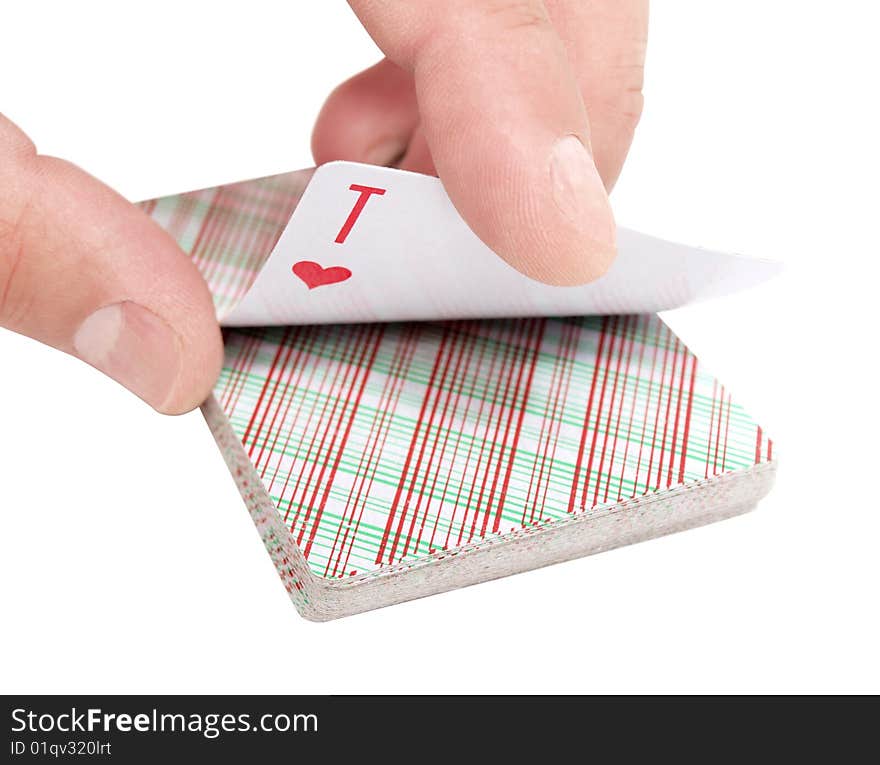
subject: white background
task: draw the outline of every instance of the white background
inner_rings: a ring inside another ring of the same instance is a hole
[[[613,200],[619,222],[659,236],[786,261],[787,274],[762,289],[668,315],[670,323],[773,435],[781,460],[777,486],[756,512],[723,523],[547,569],[327,624],[306,623],[290,604],[200,413],[164,419],[87,366],[21,337],[0,331],[0,606],[0,690],[7,692],[682,691],[879,691],[880,667],[877,335],[878,239],[877,11],[867,2],[682,2],[653,4],[644,119]],[[335,84],[379,57],[344,2],[52,3],[9,0],[0,16],[0,110],[19,123],[43,151],[74,160],[133,200],[308,166],[310,126],[325,96]]]

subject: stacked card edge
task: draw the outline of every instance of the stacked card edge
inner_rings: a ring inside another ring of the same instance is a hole
[[[327,621],[531,570],[723,520],[752,510],[773,485],[777,466],[776,459],[621,502],[586,513],[574,513],[569,517],[511,531],[472,543],[344,579],[321,578],[313,573],[289,532],[220,405],[213,396],[201,408],[267,550],[295,607],[302,616],[312,621]]]

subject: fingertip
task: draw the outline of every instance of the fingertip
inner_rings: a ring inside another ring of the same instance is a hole
[[[557,249],[558,257],[554,259],[541,258],[533,260],[518,254],[509,259],[517,261],[516,268],[529,277],[548,285],[563,287],[579,286],[596,281],[607,273],[617,255],[617,250],[604,244],[586,240],[579,240],[567,251]]]
[[[161,413],[169,415],[184,414],[201,405],[210,395],[222,368],[224,353],[221,329],[216,325],[200,335],[196,345],[184,341],[180,343],[182,360],[177,377],[165,399],[155,409]]]
[[[616,255],[616,228],[613,214],[605,187],[592,155],[580,138],[572,133],[558,139],[551,148],[548,173],[553,202],[559,213],[571,224],[570,247],[564,247],[558,259],[558,278],[565,283],[580,284],[596,280],[607,271]]]
[[[538,151],[498,151],[497,143],[476,155],[462,157],[459,162],[446,164],[441,175],[453,202],[476,234],[498,255],[514,268],[530,278],[555,286],[575,286],[594,281],[606,273],[616,256],[616,225],[607,193],[585,142],[572,133],[557,138],[535,141]]]
[[[209,396],[220,374],[224,357],[224,346],[222,332],[217,319],[213,298],[205,282],[195,270],[187,268],[179,277],[179,287],[182,291],[175,300],[167,300],[165,295],[154,295],[157,301],[161,299],[161,310],[173,327],[180,352],[180,361],[176,376],[165,397],[155,408],[162,413],[175,415],[187,412],[202,404]],[[185,310],[178,309],[182,300],[186,306]]]
[[[162,414],[179,414],[192,410],[206,399],[219,373],[222,362],[222,343],[218,327],[205,326],[195,337],[184,328],[175,327],[152,310],[138,303],[126,300],[97,308],[79,325],[72,339],[73,350],[79,358],[115,380]]]
[[[548,285],[563,287],[577,286],[593,282],[602,277],[609,270],[617,255],[616,245],[590,238],[578,230],[564,230],[560,227],[555,233],[546,230],[522,231],[520,236],[510,238],[501,242],[484,239],[489,247],[511,266],[527,277]]]

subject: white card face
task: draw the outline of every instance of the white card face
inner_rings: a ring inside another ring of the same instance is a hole
[[[636,313],[656,312],[752,286],[779,272],[776,263],[674,244],[618,227],[618,257],[607,274],[592,284],[574,287],[546,286],[519,273],[484,245],[459,216],[438,179],[410,172],[349,162],[333,162],[317,168],[276,246],[243,299],[220,319],[229,326]]]

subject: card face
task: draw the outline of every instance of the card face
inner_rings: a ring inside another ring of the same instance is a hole
[[[439,179],[409,172],[348,162],[333,162],[316,169],[267,259],[265,252],[258,253],[259,273],[242,297],[220,310],[222,323],[232,326],[362,322],[635,313],[654,312],[750,286],[773,275],[779,268],[773,263],[673,244],[619,227],[618,236],[619,255],[608,274],[592,284],[574,287],[548,286],[524,276],[491,251],[469,228],[451,203]],[[244,200],[239,205],[253,210],[259,207]]]

